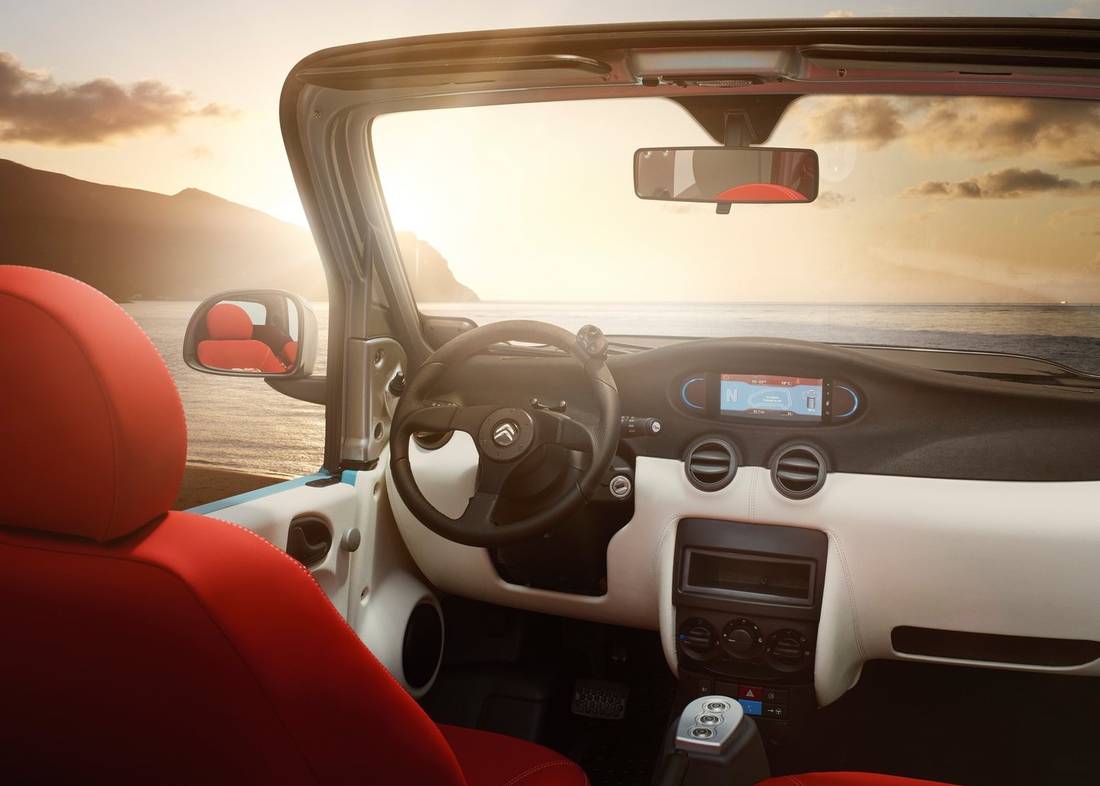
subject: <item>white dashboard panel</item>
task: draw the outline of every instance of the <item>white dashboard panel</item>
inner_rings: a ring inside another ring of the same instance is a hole
[[[926,660],[1059,673],[1100,674],[1100,660],[1074,667],[1047,667],[955,661],[897,654],[891,644],[891,630],[901,625],[1009,635],[1100,640],[1100,482],[1039,483],[972,481],[832,473],[816,497],[795,502],[774,491],[767,468],[743,467],[729,486],[715,493],[700,492],[687,481],[681,461],[642,457],[636,462],[635,515],[608,545],[608,594],[596,599],[506,584],[496,573],[485,550],[451,543],[418,524],[396,493],[391,495],[399,528],[416,562],[431,581],[448,592],[504,605],[585,619],[659,630],[669,665],[677,669],[672,591],[675,530],[679,519],[693,517],[813,528],[829,534],[829,551],[816,656],[815,683],[820,704],[832,702],[857,682],[864,661],[874,658]],[[443,452],[410,448],[413,470],[429,500],[456,516],[471,492],[477,458],[472,441]]]

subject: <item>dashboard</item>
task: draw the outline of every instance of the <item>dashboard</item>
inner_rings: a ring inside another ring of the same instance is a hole
[[[596,511],[533,545],[522,560],[564,565],[598,553],[599,583],[593,591],[502,574],[499,553],[449,543],[421,526],[392,494],[395,517],[413,558],[440,589],[503,605],[659,631],[669,666],[685,679],[738,681],[782,687],[791,705],[773,703],[774,712],[796,711],[797,701],[828,704],[854,684],[866,659],[927,660],[976,666],[1100,675],[1100,620],[1093,606],[1100,571],[1100,397],[1094,388],[1025,383],[921,367],[927,356],[899,363],[899,354],[782,340],[716,339],[684,342],[609,358],[625,414],[661,428],[624,433],[615,471],[630,476],[630,494],[593,505]],[[570,359],[502,354],[482,355],[443,379],[444,394],[467,404],[529,402],[531,396],[568,402],[568,414],[582,422],[593,417],[584,377]],[[440,510],[461,512],[472,490],[477,464],[474,446],[458,433],[442,447],[411,452],[418,485]],[[807,462],[816,462],[819,481],[806,493],[785,493],[782,481],[805,473]],[[692,472],[713,472],[716,453],[727,449],[732,461],[721,460],[722,482],[699,482]],[[804,647],[796,667],[777,668],[778,658]],[[967,360],[953,355],[942,360],[958,369]],[[736,649],[742,645],[754,651],[747,660]],[[794,539],[783,532],[814,533]]]

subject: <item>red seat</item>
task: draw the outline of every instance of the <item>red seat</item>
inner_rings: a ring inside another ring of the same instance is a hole
[[[60,275],[31,268],[0,267],[0,332],[21,340],[0,342],[0,484],[0,674],[5,675],[0,716],[0,769],[5,783],[157,784],[404,784],[436,786],[583,786],[580,768],[546,749],[510,738],[469,730],[437,727],[366,649],[305,569],[267,541],[237,525],[167,509],[178,493],[186,451],[185,423],[178,395],[159,353],[122,309],[88,286]]]
[[[895,776],[856,772],[826,772],[775,777],[767,780],[756,786],[948,786],[944,784]]]
[[[293,366],[297,362],[298,350],[298,342],[291,340],[285,343],[282,351],[283,357],[289,366]]]
[[[223,302],[215,305],[206,314],[207,339],[197,342],[197,357],[204,366],[216,369],[260,371],[267,373],[284,373],[287,368],[276,356],[267,344],[253,338],[253,323],[245,310],[236,304]]]

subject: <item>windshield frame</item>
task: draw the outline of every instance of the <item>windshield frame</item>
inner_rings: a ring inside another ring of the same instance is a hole
[[[343,46],[317,52],[296,64],[285,81],[280,101],[280,119],[288,158],[330,285],[329,402],[325,466],[339,466],[346,410],[363,397],[362,384],[345,374],[351,337],[366,335],[371,271],[376,268],[394,314],[394,331],[414,369],[433,351],[405,274],[380,182],[370,134],[371,122],[380,115],[420,109],[631,96],[737,96],[752,100],[771,95],[854,94],[995,96],[1100,99],[1100,19],[918,19],[914,18],[653,23],[459,33]],[[726,57],[746,85],[720,88],[681,84],[645,74],[645,55],[679,48],[697,61],[699,55]],[[773,54],[771,70],[758,68],[761,52]]]

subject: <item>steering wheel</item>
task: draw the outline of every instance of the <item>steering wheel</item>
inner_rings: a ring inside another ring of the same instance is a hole
[[[521,541],[540,535],[582,507],[599,485],[616,452],[620,431],[620,406],[617,388],[605,361],[606,341],[598,329],[586,325],[576,336],[559,327],[537,321],[513,320],[477,327],[450,340],[427,359],[401,397],[392,426],[390,467],[392,479],[403,501],[420,522],[444,538],[470,546],[494,546]],[[568,353],[585,369],[599,412],[599,424],[594,431],[563,414],[532,406],[520,407],[501,404],[462,406],[429,400],[428,395],[445,371],[450,370],[491,346],[507,341],[516,341],[554,346]],[[408,456],[409,438],[416,433],[441,433],[456,430],[470,434],[478,450],[479,462],[475,492],[459,519],[452,519],[435,508],[417,487]],[[556,499],[519,521],[500,524],[494,518],[501,492],[516,465],[544,444],[591,453],[591,460],[584,470],[572,467],[567,470],[576,476]]]

